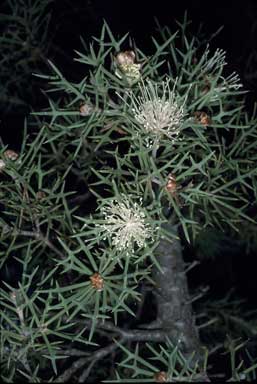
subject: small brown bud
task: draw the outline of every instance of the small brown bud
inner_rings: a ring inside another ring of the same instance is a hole
[[[92,114],[93,110],[93,107],[90,105],[85,103],[83,104],[81,104],[79,108],[80,115],[83,116],[90,116],[88,115]]]
[[[45,198],[46,197],[46,193],[43,191],[38,191],[36,194],[36,199],[40,201],[41,200]]]
[[[168,180],[166,186],[167,193],[168,192],[172,195],[174,195],[176,193],[177,189],[177,184],[176,179],[174,174],[170,173],[168,176]]]
[[[169,379],[168,378],[167,372],[161,371],[158,372],[154,374],[154,379],[155,381],[160,383],[165,382]]]
[[[207,113],[201,111],[197,111],[194,113],[195,119],[195,120],[204,126],[207,126],[211,124],[211,120],[209,116],[208,117]]]
[[[6,150],[4,153],[5,158],[13,161],[17,160],[18,156],[19,156],[15,151],[11,150]]]
[[[91,283],[92,286],[98,291],[102,291],[104,286],[104,281],[100,274],[96,272],[97,273],[95,273],[90,277]]]
[[[128,65],[133,65],[135,62],[135,55],[134,51],[122,51],[124,52],[119,52],[116,56],[116,62],[119,66]]]

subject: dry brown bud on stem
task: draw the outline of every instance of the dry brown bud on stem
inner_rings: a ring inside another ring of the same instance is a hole
[[[194,112],[195,120],[204,126],[207,126],[211,124],[211,120],[209,116],[208,116],[206,112],[201,111],[197,111],[195,113]]]
[[[163,371],[160,371],[154,374],[154,380],[159,383],[166,382],[168,378],[168,377],[167,373]]]
[[[90,277],[91,283],[92,286],[98,291],[102,291],[104,286],[104,281],[100,274],[96,272],[97,273],[95,273]]]

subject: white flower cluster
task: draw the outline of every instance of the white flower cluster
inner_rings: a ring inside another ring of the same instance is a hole
[[[126,195],[122,195],[122,201],[120,200],[114,199],[107,203],[101,210],[106,222],[102,225],[102,229],[108,233],[111,237],[113,245],[118,251],[129,250],[133,253],[135,242],[139,248],[146,246],[146,240],[152,237],[153,233],[152,229],[149,224],[146,223],[146,216],[141,206],[135,202],[130,202]]]
[[[207,72],[209,73],[215,71],[220,68],[223,68],[226,64],[227,66],[227,64],[226,60],[225,62],[226,52],[222,49],[217,48],[214,54],[211,58],[208,57],[210,53],[209,47],[208,45],[203,55],[204,57],[204,62],[201,68],[202,72]]]
[[[161,87],[159,84],[155,83],[148,79],[146,85],[143,81],[139,86],[141,95],[137,97],[131,93],[129,95],[132,102],[132,110],[135,120],[143,127],[149,138],[157,142],[164,136],[166,136],[173,141],[179,135],[181,126],[184,120],[185,115],[184,108],[185,100],[182,106],[178,104],[176,95],[174,91],[175,86],[170,90],[170,79],[167,79],[161,83]]]
[[[243,87],[243,85],[241,84],[239,75],[235,72],[234,72],[231,74],[226,78],[222,77],[223,83],[222,90],[226,90],[231,89],[236,91]]]
[[[208,46],[204,54],[204,62],[200,70],[204,73],[209,74],[218,70],[222,70],[225,65],[228,63],[225,61],[226,53],[223,49],[217,49],[212,57],[208,57],[210,52]],[[220,97],[222,92],[237,91],[244,86],[240,82],[239,75],[234,72],[226,78],[220,76],[221,81],[214,89],[214,95],[211,99],[211,101],[215,101]]]
[[[220,98],[223,92],[233,91],[237,91],[244,86],[242,84],[240,81],[239,75],[234,72],[233,73],[226,78],[225,78],[221,76],[221,83],[217,85],[214,89],[214,95],[211,99],[211,101],[215,101],[219,98]]]

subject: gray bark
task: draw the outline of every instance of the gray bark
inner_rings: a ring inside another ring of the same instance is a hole
[[[153,273],[153,278],[156,284],[156,292],[158,309],[157,318],[157,322],[159,326],[167,335],[174,345],[180,345],[181,349],[186,355],[191,355],[194,351],[196,359],[201,357],[201,346],[196,326],[195,325],[188,289],[187,278],[185,272],[185,266],[184,264],[180,238],[173,240],[172,243],[165,239],[161,240],[157,248],[155,254],[163,272],[155,267]],[[172,232],[178,237],[177,227],[170,224],[166,224],[165,229]]]

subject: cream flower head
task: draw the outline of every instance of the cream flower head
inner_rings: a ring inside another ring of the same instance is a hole
[[[145,213],[141,205],[135,202],[131,202],[126,195],[121,195],[122,200],[114,199],[107,203],[101,210],[105,220],[104,224],[101,225],[103,230],[107,232],[110,236],[114,247],[119,251],[128,250],[133,251],[135,243],[139,248],[146,246],[146,241],[148,238],[152,238],[153,232],[152,228],[147,222]]]
[[[169,138],[173,142],[179,134],[186,114],[184,108],[186,97],[182,105],[178,103],[176,94],[174,88],[175,90],[176,82],[171,90],[170,83],[171,79],[168,78],[160,84],[155,83],[148,79],[144,82],[143,80],[139,85],[140,95],[136,97],[133,93],[129,93],[132,103],[132,112],[136,121],[140,124],[149,138],[149,141],[159,142],[162,137],[165,136]]]

